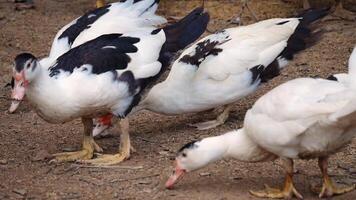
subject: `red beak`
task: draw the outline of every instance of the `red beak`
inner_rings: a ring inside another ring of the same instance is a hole
[[[177,183],[183,176],[186,172],[186,170],[180,168],[176,160],[174,163],[175,167],[175,169],[174,173],[170,176],[165,185],[166,188],[168,189],[172,189],[175,183]]]

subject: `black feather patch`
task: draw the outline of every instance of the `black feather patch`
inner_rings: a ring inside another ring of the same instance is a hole
[[[253,66],[250,70],[252,73],[252,79],[251,83],[253,83],[257,80],[261,80],[262,83],[266,82],[271,79],[279,75],[280,73],[280,68],[277,60],[274,60],[271,64],[266,67],[265,67],[262,65],[258,65],[254,67]]]
[[[119,81],[122,82],[126,82],[128,84],[129,88],[130,95],[131,93],[133,96],[138,86],[135,79],[134,74],[133,75],[132,71],[126,71],[122,73],[118,78]]]
[[[156,76],[143,79],[136,80],[136,82],[140,88],[140,92],[134,96],[134,98],[129,108],[125,111],[125,115],[131,112],[132,108],[134,108],[140,101],[144,92],[154,85],[160,76],[165,72],[175,56],[179,50],[183,49],[190,44],[200,37],[204,32],[206,28],[209,21],[209,14],[205,12],[203,8],[197,8],[191,12],[185,17],[176,23],[169,25],[164,27],[163,30],[166,36],[166,40],[161,49],[160,54],[158,60],[162,65],[160,72]],[[163,29],[158,29],[151,32],[151,34],[156,34]],[[157,3],[160,1],[156,0],[155,2]]]
[[[186,55],[181,58],[180,61],[181,62],[197,66],[198,67],[207,57],[211,55],[216,56],[221,52],[224,51],[220,48],[215,47],[220,44],[219,43],[218,41],[212,41],[211,43],[210,39],[206,39],[208,40],[205,40],[196,44],[195,52],[194,55]]]
[[[15,69],[17,72],[21,72],[24,68],[24,66],[27,61],[31,61],[36,59],[36,57],[29,53],[23,53],[18,55],[17,55],[15,59]],[[30,67],[28,66],[26,66],[26,67]]]
[[[297,17],[301,18],[299,23],[295,30],[295,31],[288,40],[286,48],[281,52],[280,56],[288,60],[292,60],[295,54],[315,44],[316,42],[320,37],[321,32],[313,32],[310,27],[310,24],[319,19],[327,15],[329,11],[327,11],[329,10],[324,8],[322,9],[309,9],[305,11],[299,15]]]
[[[199,142],[199,140],[194,140],[196,141],[192,141],[186,144],[179,149],[178,152],[179,153],[185,150],[186,149],[192,149],[197,147],[196,142]]]
[[[327,80],[335,81],[339,81],[338,80],[334,75],[329,75],[331,76],[327,77]]]
[[[282,25],[289,22],[288,20],[287,21],[283,21],[276,24],[278,25]]]
[[[93,40],[87,42],[81,45],[70,50],[58,58],[56,64],[49,68],[51,78],[59,74],[63,71],[72,73],[75,68],[79,68],[83,65],[88,64],[92,66],[92,70],[91,73],[95,74],[99,74],[114,70],[125,69],[131,60],[127,53],[133,53],[138,51],[137,47],[133,44],[140,42],[140,38],[128,37],[124,37],[120,34],[106,34],[108,35],[103,35]]]
[[[77,19],[75,23],[70,26],[60,35],[58,39],[68,37],[68,43],[71,45],[81,32],[89,28],[91,24],[92,24],[96,21],[102,16],[109,12],[109,7],[112,5],[106,5],[106,6],[90,11],[84,14],[84,15]]]
[[[248,70],[250,70],[252,74],[252,79],[251,83],[253,83],[258,79],[259,79],[264,70],[264,66],[262,65],[259,65],[255,66]]]

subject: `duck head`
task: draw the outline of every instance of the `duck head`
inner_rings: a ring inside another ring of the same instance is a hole
[[[13,68],[13,78],[12,91],[11,95],[12,101],[9,111],[11,113],[15,112],[23,98],[24,98],[26,89],[30,83],[30,82],[34,80],[39,73],[39,64],[37,58],[31,54],[27,53],[23,53],[18,55],[17,55],[15,59],[15,65]]]
[[[178,152],[174,162],[174,170],[172,175],[170,176],[165,185],[167,189],[173,188],[174,184],[178,182],[183,176],[189,172],[195,171],[208,165],[208,164],[220,159],[223,157],[224,152],[223,148],[220,148],[216,145],[218,142],[217,138],[213,137],[209,138],[206,138],[200,141],[195,141],[185,144]]]

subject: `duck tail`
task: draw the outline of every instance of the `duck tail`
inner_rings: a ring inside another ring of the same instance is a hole
[[[316,44],[320,40],[322,35],[324,31],[312,25],[315,22],[325,16],[329,13],[330,8],[323,8],[319,9],[308,9],[301,12],[297,17],[300,21],[295,31],[287,41],[287,47],[281,52],[280,57],[288,61],[293,59],[294,55],[301,51],[306,49]]]
[[[195,9],[191,12],[185,17],[179,21],[173,24],[167,26],[163,28],[166,36],[166,41],[164,44],[160,54],[160,60],[163,65],[168,65],[173,57],[178,51],[183,49],[196,40],[205,32],[208,23],[210,18],[208,13],[204,11],[205,10],[201,7]]]

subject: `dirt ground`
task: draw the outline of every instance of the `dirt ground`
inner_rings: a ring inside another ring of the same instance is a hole
[[[121,164],[119,168],[80,168],[71,164],[51,164],[41,159],[44,154],[79,149],[81,145],[82,126],[79,120],[64,124],[55,125],[46,123],[33,112],[26,101],[15,114],[6,114],[9,104],[9,88],[4,87],[10,80],[11,65],[16,54],[27,51],[39,56],[47,55],[54,35],[62,26],[93,7],[95,1],[85,0],[72,1],[60,0],[36,0],[36,10],[14,11],[12,1],[0,0],[0,149],[0,199],[256,199],[247,192],[251,189],[262,189],[264,184],[280,186],[283,180],[283,171],[277,162],[258,163],[254,164],[234,161],[221,161],[187,176],[172,190],[164,190],[164,183],[172,170],[171,165],[174,154],[180,146],[192,140],[214,135],[218,135],[241,126],[244,114],[257,98],[275,86],[293,78],[304,76],[312,77],[316,76],[325,77],[331,74],[346,71],[346,62],[356,41],[356,22],[337,18],[328,18],[320,23],[326,31],[321,41],[315,46],[299,54],[281,75],[265,85],[255,95],[237,102],[227,124],[215,129],[206,131],[198,131],[186,124],[214,118],[216,113],[210,112],[169,117],[146,112],[140,112],[130,119],[132,143],[137,150],[130,159]],[[330,159],[330,173],[337,182],[345,184],[356,183],[356,139],[350,146]],[[296,161],[296,173],[294,178],[297,189],[308,199],[317,199],[315,194],[310,191],[310,183],[321,183],[320,174],[316,161]],[[208,1],[205,6],[211,13],[210,30],[218,30],[228,25],[227,20],[237,15],[240,8],[239,1]],[[292,3],[284,3],[280,0],[253,0],[250,5],[260,19],[291,16],[300,8]],[[202,1],[164,1],[160,7],[160,14],[167,16],[182,16],[194,7],[200,5]],[[117,135],[96,140],[107,152],[113,153],[118,150],[119,136]],[[356,191],[333,198],[336,199],[356,199]],[[253,22],[248,13],[243,18],[247,24]]]

